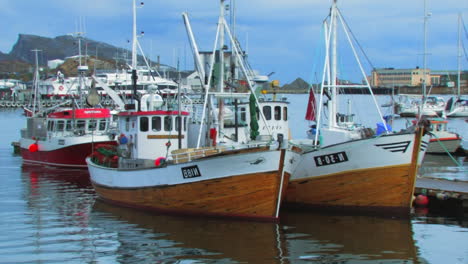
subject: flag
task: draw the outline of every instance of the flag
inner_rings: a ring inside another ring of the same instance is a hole
[[[307,106],[306,114],[305,119],[311,121],[315,121],[316,119],[316,102],[314,93],[313,88],[310,88],[309,93],[309,98]]]

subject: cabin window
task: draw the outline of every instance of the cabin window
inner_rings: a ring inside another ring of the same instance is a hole
[[[246,122],[247,118],[246,108],[245,107],[241,107],[240,110],[240,120],[244,122]]]
[[[76,126],[77,130],[84,131],[85,129],[86,121],[84,120],[77,120],[76,122]]]
[[[287,107],[283,107],[283,120],[286,121],[288,120],[288,114],[287,116],[288,113],[287,112],[288,108]]]
[[[164,130],[167,131],[172,131],[172,117],[170,116],[165,116],[164,119]]]
[[[62,132],[64,131],[65,123],[65,121],[64,120],[61,120],[57,121],[57,131]]]
[[[143,132],[147,132],[149,129],[149,121],[148,117],[140,117],[140,131]]]
[[[157,116],[156,117],[152,117],[152,131],[161,131],[161,117]]]
[[[263,113],[265,117],[266,120],[271,120],[271,106],[264,106],[263,109]]]
[[[105,131],[106,129],[107,124],[107,120],[106,119],[103,119],[99,120],[99,131]]]
[[[274,116],[275,120],[281,120],[281,107],[279,106],[275,106],[274,111]]]
[[[125,120],[125,130],[128,131],[129,131],[130,125],[130,119],[128,116]]]
[[[178,131],[179,131],[179,126],[180,118],[177,116],[175,119],[175,130]]]
[[[88,127],[88,131],[95,131],[97,126],[97,120],[93,119],[91,120],[89,120]]]
[[[72,129],[72,121],[70,120],[66,120],[66,131],[71,131]]]
[[[53,131],[54,127],[54,121],[49,120],[48,123],[48,128],[47,126],[48,131]]]

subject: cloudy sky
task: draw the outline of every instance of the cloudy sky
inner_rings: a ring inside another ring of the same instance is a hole
[[[322,21],[328,14],[331,0],[237,0],[235,4],[237,8],[237,36],[244,48],[248,49],[250,65],[264,75],[274,71],[272,78],[280,80],[281,84],[289,83],[298,77],[313,83],[316,73],[315,66],[318,62],[317,55],[320,46]],[[0,0],[0,12],[2,16],[0,51],[6,53],[10,52],[20,33],[52,37],[76,32],[82,19],[87,38],[130,49],[128,41],[131,37],[132,24],[132,0],[14,0]],[[373,66],[378,67],[411,68],[423,65],[423,32],[424,0],[340,0],[338,6]],[[138,8],[138,30],[146,33],[139,41],[147,55],[152,58],[160,55],[162,63],[174,65],[179,57],[182,69],[193,69],[190,47],[181,15],[184,11],[189,13],[195,37],[201,50],[212,51],[219,9],[219,0],[169,0],[146,0],[142,8]],[[457,70],[457,26],[458,14],[462,14],[466,27],[468,27],[468,0],[426,0],[427,11],[432,14],[427,24],[427,67],[436,70]],[[464,46],[468,51],[468,40],[465,35]],[[466,59],[463,64],[464,69],[468,69]]]

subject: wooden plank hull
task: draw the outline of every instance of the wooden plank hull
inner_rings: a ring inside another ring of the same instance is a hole
[[[349,209],[364,210],[384,210],[407,211],[411,203],[414,187],[414,176],[410,175],[410,164],[400,166],[370,169],[355,171],[349,171],[307,179],[293,180],[289,182],[286,199],[286,203],[297,203],[306,205],[312,207],[349,207]]]
[[[276,220],[279,203],[281,188],[287,188],[287,179],[284,181],[281,170],[284,159],[284,151],[262,151],[242,154],[229,155],[218,157],[212,157],[182,164],[170,164],[166,167],[140,170],[121,170],[101,167],[94,165],[88,158],[88,163],[92,183],[99,197],[106,201],[124,206],[162,212],[178,214],[206,215],[230,217],[249,218],[261,220]],[[200,176],[193,178],[185,178],[180,169],[188,166],[197,166]],[[151,184],[151,179],[155,179],[155,184]],[[126,176],[130,181],[125,181]]]
[[[400,212],[409,213],[413,196],[416,174],[425,151],[426,144],[421,145],[421,138],[413,134],[409,134],[354,141],[335,145],[330,147],[304,153],[297,153],[289,152],[286,159],[286,175],[290,177],[285,200],[286,204],[297,206],[318,207],[329,209],[378,212]],[[429,139],[427,135],[424,139],[427,143]]]

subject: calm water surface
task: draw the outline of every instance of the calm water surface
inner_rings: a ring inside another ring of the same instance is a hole
[[[416,211],[409,220],[389,217],[334,215],[312,212],[282,210],[280,223],[262,223],[221,219],[157,215],[113,206],[97,201],[86,170],[70,170],[22,166],[21,158],[12,154],[11,142],[18,140],[19,132],[25,121],[18,110],[0,110],[1,136],[0,151],[0,263],[445,263],[468,263],[468,221],[466,216],[445,216]],[[456,159],[463,167],[457,167],[449,156],[427,156],[420,172],[426,176],[466,180],[466,165],[463,158]],[[290,109],[293,137],[301,137],[308,124],[302,120],[304,115],[301,104],[305,106],[304,96],[290,96],[290,100],[297,106]],[[468,130],[465,121],[460,119],[452,127],[463,134]],[[406,121],[397,120],[402,127]],[[379,97],[380,101],[385,102],[386,97]]]

